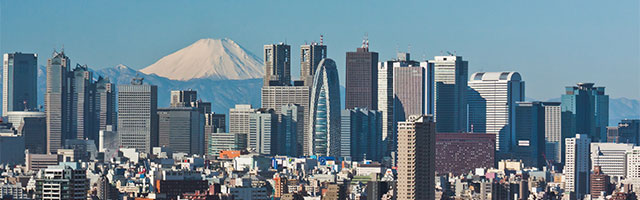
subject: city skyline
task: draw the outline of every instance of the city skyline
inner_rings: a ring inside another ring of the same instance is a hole
[[[634,80],[639,74],[639,32],[638,1],[624,1],[617,4],[585,2],[554,2],[554,8],[543,2],[430,3],[402,4],[347,2],[338,7],[322,4],[291,2],[289,12],[280,13],[275,17],[287,23],[263,29],[265,19],[259,18],[267,9],[282,6],[283,2],[246,4],[221,2],[219,6],[231,8],[222,12],[190,12],[195,9],[215,9],[218,4],[210,5],[193,2],[177,8],[164,4],[110,2],[106,3],[82,2],[52,10],[46,9],[48,1],[33,6],[28,2],[1,2],[0,7],[1,12],[0,51],[32,53],[47,55],[54,48],[64,48],[78,63],[86,63],[96,69],[124,64],[138,70],[150,65],[160,58],[202,38],[232,38],[259,57],[263,44],[286,42],[294,47],[292,54],[297,55],[299,45],[320,40],[320,34],[324,35],[324,43],[328,46],[327,57],[335,58],[339,66],[341,85],[344,85],[345,53],[359,46],[366,33],[372,50],[380,53],[380,60],[389,60],[399,51],[410,51],[418,61],[452,52],[469,59],[469,72],[486,71],[519,71],[534,87],[529,87],[527,96],[539,100],[557,98],[563,87],[580,82],[593,82],[607,86],[612,97],[640,98],[640,80]],[[321,9],[311,9],[310,14],[319,14],[320,10],[335,11],[336,16],[312,17],[308,24],[295,17],[305,12],[310,5]],[[392,29],[379,28],[379,24],[415,27],[416,31],[402,32]],[[383,6],[392,12],[380,17],[365,10]],[[172,10],[166,17],[148,18],[149,12]],[[299,57],[292,56],[292,72],[299,71]],[[428,15],[417,10],[430,7],[440,7]],[[446,15],[455,8],[462,15]],[[46,62],[46,56],[39,56],[39,66]],[[417,12],[399,12],[408,6]],[[545,15],[538,15],[535,9],[546,9]],[[246,27],[235,27],[238,22],[247,23]],[[292,73],[292,79],[299,78],[297,73]],[[356,10],[353,12],[339,12],[344,10]],[[352,20],[342,22],[343,17]],[[17,26],[26,23],[30,26]],[[600,12],[613,10],[618,12]]]

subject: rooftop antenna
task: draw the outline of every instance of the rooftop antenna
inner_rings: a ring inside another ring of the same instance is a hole
[[[449,51],[447,51],[447,54],[450,56],[454,56],[456,54],[454,54]]]
[[[323,45],[323,36],[321,33],[320,38],[320,45]]]

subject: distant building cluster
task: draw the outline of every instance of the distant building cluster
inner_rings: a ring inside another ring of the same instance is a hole
[[[63,52],[55,52],[46,62],[46,85],[37,85],[37,54],[9,53],[3,55],[2,118],[0,122],[0,197],[7,199],[279,199],[285,200],[368,199],[636,199],[640,189],[640,119],[624,119],[616,127],[608,127],[609,99],[604,87],[588,82],[566,87],[560,102],[525,101],[525,78],[516,71],[469,73],[469,62],[456,54],[437,56],[430,60],[416,61],[407,53],[398,53],[395,59],[381,61],[377,52],[370,51],[368,38],[353,52],[346,52],[344,98],[341,93],[339,64],[327,56],[327,46],[321,40],[300,46],[300,80],[291,80],[291,45],[284,43],[264,45],[263,55],[265,71],[261,93],[261,105],[237,104],[226,114],[212,112],[212,102],[202,101],[194,89],[160,91],[156,85],[136,76],[129,84],[116,85],[107,77],[95,77],[87,65],[77,64],[73,69],[71,59]],[[158,93],[170,93],[169,107],[159,107]],[[37,87],[45,87],[44,105],[37,105]]]

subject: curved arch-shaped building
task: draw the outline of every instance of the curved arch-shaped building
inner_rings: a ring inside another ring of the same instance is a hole
[[[310,136],[308,137],[309,143],[309,151],[312,155],[323,156],[330,156],[339,157],[340,145],[340,119],[341,109],[339,80],[337,66],[333,60],[328,58],[320,61],[319,65],[315,72],[313,82],[311,86],[311,91],[309,123]]]

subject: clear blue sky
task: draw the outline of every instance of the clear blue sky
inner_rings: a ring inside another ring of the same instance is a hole
[[[607,92],[613,97],[626,97],[640,99],[640,6],[638,0],[594,1],[425,1],[171,1],[0,1],[0,49],[2,53],[18,51],[40,53],[39,64],[44,65],[54,48],[60,49],[63,45],[71,60],[95,68],[112,67],[120,63],[138,69],[148,66],[160,58],[203,38],[231,38],[260,57],[262,45],[286,40],[294,49],[292,59],[292,75],[299,76],[299,45],[307,41],[319,40],[319,34],[324,34],[329,56],[344,70],[345,53],[359,47],[365,31],[369,36],[371,49],[380,53],[382,61],[395,57],[396,51],[410,51],[413,58],[421,60],[438,55],[443,51],[455,51],[469,61],[470,74],[477,71],[519,71],[526,82],[527,97],[544,100],[559,97],[566,86],[579,82],[592,82],[607,87]],[[344,83],[344,71],[341,71],[341,79]]]

